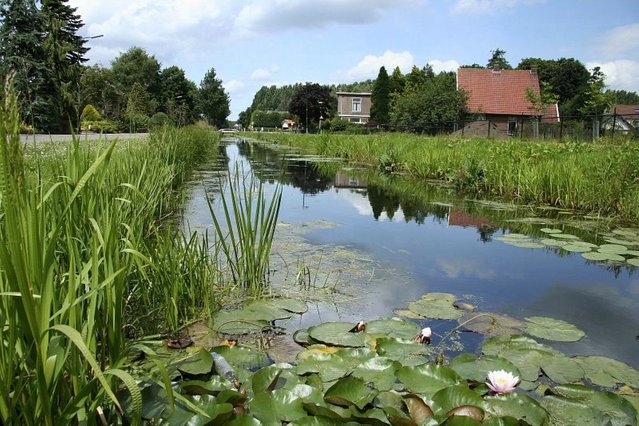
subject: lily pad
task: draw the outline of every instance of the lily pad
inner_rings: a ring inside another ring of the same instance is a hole
[[[270,303],[277,307],[292,313],[301,314],[308,312],[308,305],[304,301],[296,299],[286,298],[277,298],[271,300]]]
[[[219,346],[211,349],[212,352],[215,352],[223,356],[229,364],[236,368],[255,369],[263,366],[267,361],[266,355],[262,352],[248,347],[240,346],[229,347],[227,346]]]
[[[408,340],[389,337],[387,338],[377,338],[375,348],[378,355],[392,359],[392,360],[401,362],[405,366],[414,366],[423,364],[427,361],[424,355],[430,354],[430,350],[428,346]]]
[[[437,365],[422,365],[415,367],[409,367],[405,366],[399,369],[396,373],[397,378],[404,384],[407,390],[417,393],[431,395],[440,390],[449,386],[462,383],[462,379],[456,371],[449,367]]]
[[[389,391],[393,388],[393,384],[396,382],[395,373],[401,366],[399,362],[383,357],[378,356],[370,359],[356,367],[351,376],[362,379],[367,383],[372,383],[377,390],[382,391]]]
[[[570,234],[560,234],[554,233],[556,234],[549,234],[551,237],[556,238],[568,240],[577,240],[581,239],[577,236]]]
[[[503,242],[510,245],[521,248],[525,248],[536,249],[547,247],[543,244],[538,242],[530,241],[512,241],[504,240]]]
[[[586,253],[591,251],[591,248],[580,245],[572,244],[567,244],[560,247],[563,249],[570,252],[579,253]]]
[[[547,424],[548,420],[548,413],[540,406],[538,402],[526,394],[514,392],[509,394],[485,397],[484,402],[484,407],[487,412],[494,416],[504,417],[508,416],[523,420],[528,424],[535,425]],[[520,424],[518,421],[516,424]]]
[[[196,353],[177,364],[177,369],[184,374],[191,376],[206,375],[212,373],[214,362],[210,354],[204,349],[200,349]]]
[[[489,371],[502,370],[508,371],[517,376],[521,375],[518,368],[508,360],[497,356],[484,356],[478,357],[477,355],[469,353],[464,353],[456,357],[450,362],[449,367],[456,371],[461,377],[467,380],[472,380],[478,382],[482,382],[486,380]]]
[[[447,293],[429,293],[421,297],[422,298],[417,301],[409,303],[408,308],[415,313],[425,318],[449,320],[458,319],[463,313],[453,305],[457,296]]]
[[[541,243],[547,246],[556,247],[560,247],[568,244],[568,241],[558,240],[550,238],[547,238],[540,240],[540,244]]]
[[[558,384],[565,384],[577,382],[583,379],[585,373],[584,370],[575,359],[562,356],[558,356],[546,361],[541,367],[543,372],[553,381]]]
[[[524,319],[528,322],[525,332],[530,335],[548,340],[567,342],[573,342],[578,341],[585,336],[585,333],[570,323],[560,320],[544,317],[528,317]]]
[[[524,336],[510,335],[494,336],[485,341],[482,347],[482,353],[486,355],[495,355],[507,359],[515,365],[521,373],[520,378],[527,381],[535,382],[538,378],[541,366],[555,357],[564,355],[562,353],[546,345],[539,343],[534,340]]]
[[[371,321],[366,324],[366,333],[371,334],[381,334],[393,337],[407,339],[411,339],[421,331],[421,329],[416,323],[407,321],[397,318],[389,318],[385,319]]]
[[[563,232],[562,230],[554,228],[541,228],[540,231],[549,234],[559,234]]]
[[[628,250],[626,246],[615,244],[603,244],[599,246],[599,250],[597,251],[604,253],[623,254],[627,252]]]
[[[595,261],[605,261],[609,260],[610,254],[608,253],[593,252],[589,252],[587,253],[582,253],[582,257],[583,257],[588,260]]]
[[[279,389],[271,393],[267,392],[263,392],[256,394],[250,402],[249,407],[251,414],[265,424],[280,424],[283,422],[291,422],[306,416],[307,414],[303,407],[303,401],[286,389]]]
[[[639,258],[630,258],[626,260],[628,264],[638,267],[639,267]]]
[[[459,407],[469,406],[478,408],[480,410],[476,418],[476,414],[470,416],[479,421],[483,419],[483,411],[484,402],[480,395],[463,385],[454,385],[442,389],[433,395],[433,405],[435,417],[441,420],[445,419],[451,411]]]
[[[365,340],[364,333],[358,332],[350,332],[354,325],[352,322],[326,322],[315,326],[309,327],[307,331],[309,335],[312,339],[322,343],[335,346],[356,347],[363,347],[365,344]]]
[[[488,336],[491,336],[503,334],[514,334],[521,333],[527,323],[509,316],[493,313],[482,313],[480,314],[466,314],[458,320],[459,324],[464,326],[464,328],[474,332]]]
[[[635,388],[639,388],[639,372],[633,368],[622,362],[605,357],[599,356],[581,356],[575,358],[580,364],[584,370],[586,378],[596,385],[607,387],[612,387],[619,383],[623,383],[631,386]]]
[[[365,381],[360,378],[349,376],[339,380],[325,392],[324,399],[332,404],[347,407],[353,405],[361,409],[374,400],[378,392],[368,386]]]

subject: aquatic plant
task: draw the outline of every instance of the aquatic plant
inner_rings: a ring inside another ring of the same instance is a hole
[[[252,174],[247,176],[241,168],[237,167],[231,173],[228,183],[228,194],[221,188],[220,192],[221,196],[222,211],[218,215],[209,199],[209,208],[214,224],[219,246],[225,257],[224,260],[228,266],[233,282],[237,285],[254,293],[260,293],[268,283],[270,252],[278,218],[282,194],[281,187],[276,187],[269,200],[267,196],[263,183]]]

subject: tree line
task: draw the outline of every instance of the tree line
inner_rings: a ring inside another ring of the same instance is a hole
[[[250,107],[240,114],[239,122],[244,126],[278,127],[284,118],[295,118],[302,127],[316,128],[319,124],[319,117],[326,119],[324,128],[345,129],[349,124],[329,119],[337,113],[337,91],[370,92],[372,102],[371,119],[375,124],[398,130],[407,130],[432,133],[442,130],[447,123],[451,126],[467,117],[466,94],[456,88],[456,72],[445,72],[435,73],[429,64],[421,68],[415,66],[405,75],[397,66],[390,74],[382,65],[376,79],[344,85],[322,86],[316,83],[297,84],[278,87],[274,86],[263,86],[256,94]],[[572,58],[549,59],[525,58],[514,68],[520,70],[535,69],[539,76],[541,95],[528,94],[534,109],[545,110],[545,104],[558,102],[561,117],[582,120],[588,117],[602,115],[612,104],[639,104],[639,95],[635,92],[620,90],[606,90],[604,73],[598,68],[589,71],[579,60]],[[514,69],[505,57],[506,52],[499,48],[492,51],[486,65],[472,64],[461,67]]]
[[[109,67],[98,65],[86,66],[88,49],[86,43],[91,37],[83,37],[79,33],[84,24],[76,9],[68,5],[68,0],[0,0],[0,77],[4,80],[13,73],[15,86],[19,94],[23,130],[50,133],[77,131],[83,126],[98,131],[142,131],[154,124],[171,123],[182,126],[204,118],[209,124],[224,127],[230,114],[229,97],[212,67],[208,70],[199,86],[185,77],[185,72],[177,66],[162,68],[158,60],[143,49],[135,46],[118,56]]]

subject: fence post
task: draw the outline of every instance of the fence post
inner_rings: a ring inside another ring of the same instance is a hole
[[[612,142],[614,142],[615,129],[616,125],[616,106],[613,111],[613,115],[612,130]]]
[[[564,123],[562,119],[560,117],[560,130],[559,139],[561,142],[563,135],[563,127]]]
[[[524,121],[524,120],[522,117],[520,120],[520,140],[523,140]]]
[[[487,136],[489,139],[490,135],[490,131],[491,123],[489,119],[488,122],[487,120],[488,126]]]

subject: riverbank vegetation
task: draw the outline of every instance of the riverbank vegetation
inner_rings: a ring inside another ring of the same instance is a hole
[[[78,421],[115,423],[122,413],[121,394],[124,388],[131,399],[129,414],[139,420],[142,399],[139,388],[129,371],[129,353],[137,338],[156,333],[173,333],[186,322],[200,317],[203,308],[213,309],[222,299],[224,291],[208,241],[184,236],[165,222],[180,204],[179,188],[193,170],[216,146],[218,136],[199,128],[162,129],[143,140],[90,144],[76,138],[64,149],[41,156],[39,146],[29,148],[25,157],[18,133],[20,123],[16,96],[10,93],[4,100],[0,123],[0,210],[0,322],[0,377],[0,416],[3,424],[58,424]],[[169,382],[159,378],[166,392],[171,394]]]
[[[298,147],[305,151],[376,167],[385,172],[403,174],[418,180],[433,179],[443,181],[462,191],[506,197],[519,202],[575,209],[594,214],[613,216],[621,221],[639,222],[639,148],[634,142],[610,143],[606,140],[591,142],[543,142],[535,141],[479,139],[462,140],[448,137],[428,137],[406,134],[342,135],[334,134],[310,135],[255,133],[255,138]]]

